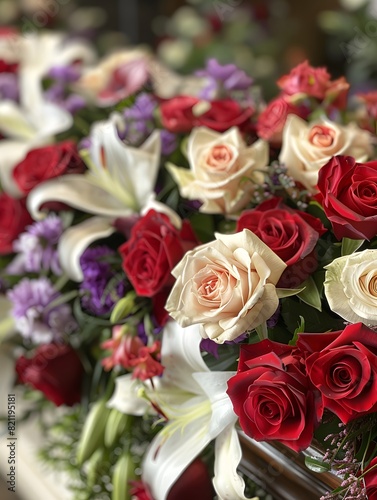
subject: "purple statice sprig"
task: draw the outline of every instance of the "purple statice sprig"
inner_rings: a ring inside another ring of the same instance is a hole
[[[207,62],[205,68],[196,72],[197,76],[205,78],[208,82],[202,91],[200,97],[204,99],[210,99],[223,97],[224,94],[228,96],[231,91],[243,91],[246,93],[250,88],[253,82],[253,80],[242,70],[234,64],[228,64],[222,65],[214,58],[210,58]]]
[[[13,248],[17,255],[7,269],[7,273],[20,275],[26,272],[46,274],[51,271],[55,276],[60,276],[62,272],[57,249],[57,245],[63,233],[64,227],[62,219],[58,216],[54,214],[49,214],[44,220],[36,222],[26,227],[25,231],[19,235],[18,239],[13,243]]]
[[[157,105],[157,102],[154,97],[144,92],[137,96],[133,105],[123,111],[124,127],[118,131],[120,138],[133,146],[138,146],[151,134],[154,128],[154,116]]]
[[[70,305],[66,303],[61,303],[62,296],[55,288],[51,281],[46,277],[41,277],[37,279],[24,278],[12,289],[7,292],[7,298],[12,302],[12,308],[11,313],[15,322],[15,327],[25,340],[28,340],[35,344],[47,343],[60,340],[75,330],[77,326],[75,319],[73,317]]]
[[[82,255],[80,259],[80,263],[84,278],[80,285],[81,299],[81,304],[84,310],[96,316],[101,316],[109,314],[118,300],[125,295],[127,285],[123,274],[112,265],[112,261],[117,254],[110,248],[104,245],[87,249]]]

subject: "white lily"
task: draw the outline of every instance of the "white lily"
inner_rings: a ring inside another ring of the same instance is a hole
[[[245,500],[243,479],[237,474],[237,467],[241,458],[240,444],[234,426],[237,420],[231,402],[226,393],[227,381],[234,373],[230,372],[211,372],[206,365],[200,353],[201,336],[197,324],[183,329],[175,321],[169,321],[164,330],[162,346],[162,364],[166,367],[161,379],[156,381],[153,390],[150,386],[144,389],[144,396],[167,417],[168,422],[153,440],[144,459],[142,479],[150,487],[153,497],[157,500],[165,500],[171,487],[187,467],[205,448],[212,440],[216,439],[215,477],[213,483],[220,500]],[[109,404],[119,410],[137,414],[131,410],[137,403],[137,391],[130,391],[129,376],[118,377],[116,393]]]
[[[82,175],[78,174],[68,175],[47,181],[36,187],[28,196],[28,209],[34,219],[41,219],[46,215],[39,208],[47,201],[59,201],[72,207],[97,216],[67,230],[61,239],[59,245],[59,252],[63,266],[71,278],[78,281],[82,280],[82,273],[79,262],[80,255],[85,248],[96,239],[109,236],[114,230],[113,225],[114,219],[138,213],[154,202],[154,188],[158,174],[161,144],[159,131],[154,131],[142,146],[135,148],[125,145],[118,136],[117,127],[118,115],[113,114],[108,121],[99,122],[94,125],[91,135],[91,145],[87,159],[88,171]]]
[[[25,155],[30,149],[53,142],[54,135],[70,128],[72,124],[72,117],[69,112],[52,103],[45,100],[43,96],[42,79],[54,65],[66,65],[78,59],[88,62],[93,59],[93,52],[84,42],[65,42],[63,34],[48,32],[40,35],[33,34],[13,42],[19,49],[20,56],[19,65],[20,104],[10,100],[4,100],[0,102],[0,132],[8,138],[0,142],[0,179],[4,190],[14,197],[20,197],[22,194],[13,179],[12,174],[13,168]]]

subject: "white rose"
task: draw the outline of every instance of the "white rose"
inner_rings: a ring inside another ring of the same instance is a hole
[[[178,185],[182,196],[192,200],[199,200],[204,203],[200,208],[200,212],[211,213],[235,213],[241,210],[249,201],[254,189],[264,181],[264,176],[261,171],[265,168],[268,162],[268,143],[260,139],[248,148],[236,126],[222,134],[211,130],[205,127],[200,127],[193,130],[188,139],[187,152],[190,170],[170,164],[167,167]]]
[[[330,265],[326,266],[326,274],[324,286],[327,299],[332,310],[346,320],[352,323],[362,322],[367,325],[377,325],[377,250],[364,250],[366,251],[356,253],[335,259]]]
[[[230,235],[215,234],[216,240],[200,246],[186,254],[172,272],[176,280],[165,307],[172,317],[183,327],[200,323],[202,337],[214,340],[219,343],[236,338],[246,331],[257,327],[272,316],[278,307],[278,299],[276,284],[287,265],[251,231],[245,229],[241,232]]]
[[[287,167],[288,173],[295,181],[299,182],[312,193],[317,193],[316,186],[318,179],[318,172],[334,155],[346,155],[353,156],[357,162],[364,162],[372,155],[373,151],[370,132],[360,129],[357,125],[352,123],[345,127],[325,119],[310,124],[295,115],[289,115],[283,130],[283,143],[279,161]]]

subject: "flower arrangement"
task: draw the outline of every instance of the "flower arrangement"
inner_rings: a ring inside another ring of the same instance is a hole
[[[319,441],[323,450],[322,460],[307,455],[307,467],[340,475],[339,487],[322,498],[376,498],[377,361],[376,266],[377,204],[375,148],[376,115],[369,98],[359,99],[354,107],[348,100],[349,83],[343,78],[332,80],[326,68],[313,68],[306,60],[276,82],[281,93],[267,104],[257,99],[252,80],[233,64],[222,65],[212,58],[196,76],[181,77],[164,68],[152,55],[141,49],[124,50],[98,61],[92,49],[82,42],[49,32],[26,38],[11,30],[0,35],[1,73],[13,81],[12,89],[0,85],[1,169],[0,226],[2,341],[14,346],[17,388],[34,404],[27,410],[42,415],[54,405],[67,407],[63,419],[48,428],[48,439],[41,453],[46,460],[71,471],[73,498],[151,499],[200,498],[241,499],[266,495],[237,471],[242,455],[239,439],[240,430],[255,440],[281,443],[298,453]]]

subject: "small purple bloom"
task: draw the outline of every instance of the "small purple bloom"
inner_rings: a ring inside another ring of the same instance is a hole
[[[16,262],[19,267],[21,272],[16,272],[13,274],[19,274],[23,272],[34,272],[39,273],[51,270],[56,275],[61,275],[62,273],[57,250],[57,244],[63,232],[63,222],[56,214],[50,214],[42,221],[36,222],[26,228],[26,232],[22,233],[13,244],[14,251],[19,254],[16,258],[15,266],[10,265],[8,269],[9,273],[16,270]]]
[[[249,89],[253,81],[243,70],[239,69],[236,65],[232,64],[221,65],[216,59],[212,58],[207,61],[205,69],[197,71],[195,75],[209,79],[208,80],[208,86],[203,91],[202,98],[208,98],[208,94],[213,92],[217,89],[221,90],[224,89],[228,91],[239,90],[245,91]]]
[[[18,101],[19,97],[19,92],[18,79],[16,74],[10,73],[0,73],[0,100],[7,100]]]
[[[86,106],[86,100],[81,96],[77,94],[70,94],[65,100],[63,104],[64,109],[66,109],[69,113],[73,115]]]
[[[87,249],[81,256],[80,262],[84,277],[84,279],[80,286],[80,291],[84,293],[81,302],[84,309],[95,315],[102,315],[109,314],[117,301],[125,295],[125,281],[117,279],[115,269],[114,271],[109,260],[117,254],[107,246],[101,246]]]
[[[13,305],[12,314],[15,320],[15,324],[16,328],[24,338],[38,344],[43,343],[47,343],[61,339],[64,335],[72,332],[77,326],[72,314],[69,304],[52,305],[53,301],[61,296],[54,288],[52,283],[47,278],[43,277],[35,280],[25,278],[18,283],[12,290],[8,291],[7,296]]]
[[[153,119],[153,115],[157,104],[155,99],[150,95],[145,93],[141,93],[136,99],[134,105],[124,110],[124,117],[128,120],[147,121]]]
[[[167,156],[171,154],[177,147],[176,135],[173,133],[166,130],[161,130],[160,134],[161,140],[161,149],[162,155]]]
[[[79,68],[74,65],[65,65],[63,66],[55,66],[50,69],[48,73],[48,76],[53,79],[61,82],[66,84],[77,81],[80,76],[80,72]]]

